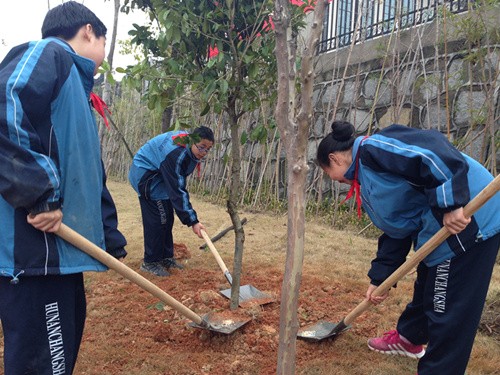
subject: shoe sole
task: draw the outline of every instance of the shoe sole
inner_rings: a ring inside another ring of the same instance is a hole
[[[184,266],[179,264],[180,265],[161,265],[167,270],[176,269],[180,270],[184,270],[185,268]]]
[[[160,275],[150,270],[146,269],[141,266],[140,269],[140,271],[147,272],[156,276],[161,277],[166,277],[170,276],[170,273],[167,272],[166,274],[162,275]]]
[[[180,270],[184,270],[184,266],[162,266],[167,270],[176,269]]]
[[[425,350],[420,351],[422,352],[416,353],[412,353],[408,352],[402,348],[393,347],[391,350],[382,350],[376,349],[368,345],[369,349],[376,352],[389,355],[395,355],[406,356],[411,358],[418,359],[424,356],[425,352]]]

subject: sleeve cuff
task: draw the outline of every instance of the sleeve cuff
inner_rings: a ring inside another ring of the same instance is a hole
[[[197,220],[196,221],[189,223],[188,226],[191,227],[200,222]]]
[[[124,258],[127,256],[127,251],[122,247],[123,248],[109,249],[107,252],[115,258],[117,259]]]
[[[40,213],[52,211],[59,209],[62,207],[61,201],[51,202],[44,201],[44,202],[39,203],[27,210],[32,215],[36,215]]]

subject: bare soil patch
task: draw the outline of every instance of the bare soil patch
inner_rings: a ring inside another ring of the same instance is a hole
[[[76,374],[145,375],[161,374],[264,375],[276,373],[279,330],[280,297],[286,254],[286,216],[274,216],[261,213],[242,212],[249,222],[244,226],[246,235],[242,284],[249,284],[276,298],[276,302],[262,306],[249,304],[231,313],[229,301],[218,292],[229,286],[210,251],[198,250],[203,242],[177,220],[174,231],[176,254],[185,266],[185,270],[175,270],[170,277],[160,278],[147,274],[143,275],[199,315],[214,312],[251,318],[250,322],[229,336],[188,326],[189,320],[113,271],[85,274],[88,308],[88,316]],[[349,232],[337,231],[315,221],[306,223],[306,247],[298,313],[301,326],[314,323],[321,319],[338,322],[363,299],[368,282],[366,274],[376,247],[376,240],[363,238]],[[314,343],[297,340],[297,374],[354,374],[389,375],[416,374],[417,361],[408,358],[387,356],[372,352],[366,346],[367,339],[394,327],[399,314],[410,299],[414,275],[410,274],[398,284],[387,301],[358,318],[352,328],[335,339]],[[109,186],[118,207],[120,226],[128,241],[126,264],[135,270],[139,269],[143,254],[141,215],[137,198],[127,183],[110,182]],[[468,375],[498,374],[499,343],[494,336],[478,334],[468,371]],[[209,234],[213,236],[231,224],[225,209],[193,197],[192,202]],[[214,244],[231,272],[234,235],[230,232]],[[490,291],[498,295],[500,288],[500,273],[497,266]]]

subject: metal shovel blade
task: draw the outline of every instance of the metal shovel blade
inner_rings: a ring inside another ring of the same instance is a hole
[[[203,316],[201,324],[198,324],[194,322],[190,322],[189,325],[193,327],[203,329],[207,329],[214,332],[225,334],[231,334],[238,329],[249,322],[252,318],[238,318],[230,317],[226,312],[223,316],[216,313],[210,313]]]
[[[255,303],[256,304],[263,305],[271,303],[275,301],[275,299],[269,295],[262,292],[251,285],[244,285],[240,286],[239,299],[239,305]],[[220,292],[222,295],[231,300],[231,289],[220,290]]]
[[[352,326],[347,326],[342,322],[338,323],[333,323],[325,321],[321,321],[314,324],[300,329],[297,335],[297,337],[306,341],[318,341],[332,337],[333,337],[350,328]]]
[[[263,305],[274,302],[274,298],[268,295],[263,293],[254,287],[250,285],[244,285],[240,286],[239,305],[252,303],[256,304]],[[207,233],[203,230],[201,230],[201,233],[217,262],[229,284],[232,285],[233,282],[231,274],[227,268],[224,262],[211,240]],[[231,300],[231,289],[221,290],[220,292],[222,295]]]

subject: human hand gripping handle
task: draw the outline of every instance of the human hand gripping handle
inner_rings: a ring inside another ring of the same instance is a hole
[[[197,222],[199,223],[194,224],[192,227],[193,232],[200,238],[203,238],[201,231],[204,230],[205,230],[205,228],[202,223]]]
[[[27,215],[27,222],[37,229],[44,232],[56,232],[59,228],[62,222],[63,213],[62,213],[61,209],[57,209],[52,211],[42,212],[35,215],[31,214]]]
[[[377,289],[377,285],[370,284],[367,290],[366,295],[366,299],[371,301],[370,302],[376,305],[379,304],[385,300],[389,295],[390,289],[383,294],[379,295],[373,295],[373,292]]]
[[[450,212],[445,213],[443,219],[443,224],[448,230],[452,234],[457,234],[464,230],[466,226],[471,222],[471,218],[466,216],[462,207],[454,210]]]

